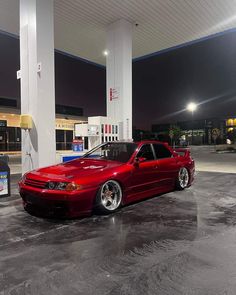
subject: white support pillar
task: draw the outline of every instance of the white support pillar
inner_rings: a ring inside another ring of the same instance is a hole
[[[109,25],[107,33],[107,52],[106,67],[107,89],[107,116],[120,122],[120,139],[128,140],[132,140],[132,27],[133,27],[131,23],[123,19]]]
[[[31,115],[33,119],[33,129],[29,130],[22,130],[22,173],[30,170],[49,165],[54,164],[56,155],[55,130],[55,100],[54,65],[54,32],[53,9],[53,0],[20,0],[20,61],[21,67],[20,71],[21,75],[21,113]]]

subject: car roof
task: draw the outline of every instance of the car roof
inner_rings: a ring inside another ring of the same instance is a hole
[[[135,143],[142,144],[153,144],[151,143],[155,144],[153,143],[168,145],[168,143],[167,142],[163,142],[155,140],[143,140]]]
[[[130,143],[139,144],[137,145],[146,144],[157,144],[168,145],[168,143],[167,142],[163,142],[155,140],[144,140],[140,141],[110,141],[106,143],[123,143],[125,144]]]

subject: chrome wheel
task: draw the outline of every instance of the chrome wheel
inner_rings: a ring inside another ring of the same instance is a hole
[[[189,175],[188,170],[184,167],[183,167],[179,170],[178,183],[179,181],[179,186],[183,189],[187,187],[189,182]]]
[[[109,211],[113,211],[117,209],[119,206],[121,202],[122,198],[122,190],[118,182],[117,182],[113,180],[109,180],[103,184],[100,191],[101,196],[101,204],[105,209]]]

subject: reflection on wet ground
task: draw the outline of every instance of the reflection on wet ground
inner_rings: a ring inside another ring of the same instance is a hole
[[[236,220],[236,175],[202,172],[197,175],[196,183],[190,188],[181,192],[174,192],[152,198],[123,208],[115,214],[107,216],[93,216],[85,219],[65,221],[33,217],[24,212],[19,200],[14,200],[0,209],[1,230],[0,249],[0,294],[102,294],[215,294],[236,294],[236,232],[234,227]]]

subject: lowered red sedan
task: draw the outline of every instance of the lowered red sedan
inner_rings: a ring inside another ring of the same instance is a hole
[[[19,184],[20,194],[23,200],[24,208],[31,213],[41,213],[60,215],[67,217],[72,217],[88,215],[95,209],[103,213],[108,213],[113,212],[123,205],[158,194],[171,191],[176,188],[181,190],[191,185],[194,177],[194,162],[190,155],[189,149],[180,149],[174,150],[166,144],[155,141],[143,141],[139,143],[127,142],[112,142],[102,144],[85,154],[82,158],[60,164],[39,169],[25,174]]]

